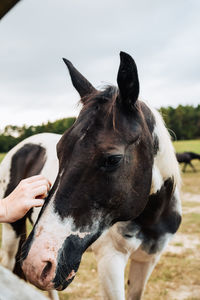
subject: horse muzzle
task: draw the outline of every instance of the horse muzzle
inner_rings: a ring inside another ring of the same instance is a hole
[[[85,251],[98,237],[101,233],[89,233],[82,236],[79,234],[72,234],[66,238],[60,247],[57,242],[56,244],[53,239],[48,239],[45,243],[43,238],[42,240],[35,239],[29,249],[29,251],[26,257],[22,263],[22,268],[27,279],[30,282],[39,288],[43,290],[49,290],[53,289],[62,290],[66,288],[73,280],[79,267],[81,260],[82,256]],[[24,246],[26,248],[26,242]]]
[[[55,258],[48,253],[49,255],[45,257],[40,253],[36,253],[34,248],[31,248],[31,249],[27,257],[23,262],[22,264],[22,268],[27,280],[34,285],[43,290],[49,290],[54,289],[54,285],[52,281],[55,276],[56,265],[56,261]]]

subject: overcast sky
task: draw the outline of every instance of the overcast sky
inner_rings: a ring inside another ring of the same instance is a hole
[[[119,54],[120,50],[127,52],[132,55],[138,66],[141,87],[140,98],[145,99],[155,107],[183,104],[197,105],[200,101],[200,0],[194,0],[100,0],[22,0],[0,22],[0,129],[9,124],[40,124],[49,120],[53,121],[59,118],[77,115],[80,109],[77,104],[80,98],[73,88],[66,68],[61,58],[65,57],[71,61],[91,83],[97,87],[108,83],[116,84],[116,78],[119,65]]]

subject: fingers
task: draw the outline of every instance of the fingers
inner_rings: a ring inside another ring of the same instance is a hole
[[[39,207],[43,206],[44,202],[43,198],[47,197],[48,192],[51,186],[51,183],[42,175],[37,175],[28,178],[21,181],[19,185],[18,193],[20,193],[20,199],[25,199],[24,206],[26,211],[33,207]]]
[[[51,184],[49,180],[45,177],[43,175],[39,174],[39,175],[32,176],[28,178],[22,180],[21,182],[27,183],[31,183],[43,180],[47,181],[50,186],[51,186]]]
[[[36,175],[23,179],[22,181],[25,183],[31,183],[35,181],[41,180],[45,178],[43,175],[39,174],[40,175]]]
[[[40,175],[36,175],[36,176],[31,177],[21,181],[19,185],[20,190],[22,191],[24,195],[35,198],[41,195],[42,195],[41,199],[46,197],[48,192],[50,189],[51,185],[50,183],[44,176]]]
[[[46,179],[36,181],[28,184],[28,186],[32,189],[39,188],[37,187],[43,186],[45,186],[43,185],[47,186],[47,190],[51,189],[50,188],[50,186],[49,181],[45,178]]]
[[[30,201],[29,201],[28,205],[28,209],[32,208],[33,207],[39,207],[43,206],[43,205],[45,201],[42,199],[35,199]]]
[[[47,196],[48,192],[48,187],[46,185],[42,185],[37,187],[33,189],[32,190],[32,195],[34,198],[40,196],[42,197],[40,198],[45,198]]]

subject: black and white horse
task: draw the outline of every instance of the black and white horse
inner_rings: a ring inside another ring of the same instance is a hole
[[[196,172],[196,170],[194,166],[191,161],[195,159],[199,159],[200,161],[200,155],[196,153],[192,152],[185,152],[181,153],[176,153],[176,156],[179,163],[184,163],[184,165],[182,171],[185,172],[186,170],[187,165],[190,165],[191,169],[192,167],[193,172]]]
[[[54,183],[58,170],[58,161],[56,151],[56,143],[60,140],[61,135],[50,133],[42,133],[29,137],[20,143],[7,153],[7,154],[0,165],[0,200],[11,193],[22,179],[41,173],[49,179],[52,184]],[[22,278],[25,278],[21,268],[20,261],[21,247],[26,238],[26,220],[28,219],[33,224],[34,224],[39,214],[40,208],[35,208],[30,210],[25,217],[11,224],[2,223],[2,241],[0,253],[0,261],[3,266],[9,269]],[[56,291],[51,291],[50,296],[53,300],[57,300],[58,298]]]
[[[57,153],[59,161],[59,169],[55,182],[35,224],[34,228],[23,247],[22,256],[22,264],[23,270],[28,280],[40,288],[47,290],[55,289],[62,290],[72,281],[78,269],[83,253],[91,244],[97,259],[99,276],[103,299],[118,300],[125,300],[124,283],[124,270],[129,257],[131,261],[128,284],[128,299],[136,300],[141,299],[145,285],[162,252],[173,235],[177,230],[181,221],[181,207],[179,195],[179,186],[180,178],[178,165],[168,133],[158,112],[150,108],[145,103],[138,100],[139,88],[139,83],[136,65],[132,57],[121,51],[120,56],[121,60],[117,79],[118,87],[109,86],[104,90],[98,91],[79,73],[69,61],[65,60],[74,86],[80,94],[83,107],[75,123],[62,137],[57,145]],[[38,171],[45,175],[49,172],[56,174],[57,170],[51,165],[49,170],[48,162],[49,156],[55,155],[55,148],[51,146],[50,152],[47,144],[35,142],[41,148],[35,156]],[[4,185],[9,186],[10,176]],[[22,144],[17,151],[23,149]],[[12,225],[7,225],[12,229]]]

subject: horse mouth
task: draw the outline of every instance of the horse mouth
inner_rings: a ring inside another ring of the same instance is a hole
[[[67,277],[65,281],[61,283],[59,282],[54,282],[54,289],[58,290],[56,291],[61,291],[67,288],[69,284],[73,281],[74,278],[76,273],[75,274],[74,269]]]
[[[65,289],[66,288],[62,285],[59,286],[54,288],[58,291],[61,291]]]
[[[67,275],[66,281],[68,281],[74,278],[76,274],[76,273],[73,269],[68,276]]]

